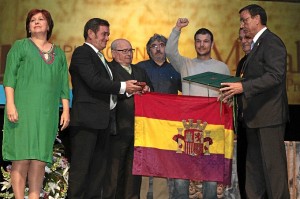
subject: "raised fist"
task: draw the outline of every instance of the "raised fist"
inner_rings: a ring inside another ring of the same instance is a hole
[[[176,27],[179,31],[180,30],[184,27],[186,27],[189,23],[188,19],[186,18],[178,18],[176,25]]]

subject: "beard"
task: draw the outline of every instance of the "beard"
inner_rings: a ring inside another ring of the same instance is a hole
[[[151,53],[151,58],[156,61],[164,61],[166,59],[166,55],[165,54],[160,52],[157,52],[154,54]]]

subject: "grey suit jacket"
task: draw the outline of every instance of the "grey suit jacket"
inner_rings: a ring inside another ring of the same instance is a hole
[[[245,63],[244,72],[244,77],[245,79],[242,83],[244,92],[242,97],[243,105],[243,114],[246,125],[250,128],[258,128],[276,125],[285,123],[288,119],[288,103],[286,89],[287,54],[286,47],[280,38],[269,30],[267,28],[256,42],[247,59]]]

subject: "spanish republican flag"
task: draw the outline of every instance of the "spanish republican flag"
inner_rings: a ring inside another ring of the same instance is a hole
[[[234,139],[232,108],[218,102],[216,98],[177,95],[154,93],[147,93],[143,95],[135,95],[135,132],[134,151],[133,174],[138,175],[185,179],[209,181],[215,181],[226,184],[230,184],[231,180],[231,168],[233,155]]]

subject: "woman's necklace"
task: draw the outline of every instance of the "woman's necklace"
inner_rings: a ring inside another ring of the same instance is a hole
[[[50,49],[47,51],[46,52],[40,49],[40,50],[47,61],[49,59],[50,55],[52,52],[53,48],[53,44],[52,44]]]
[[[54,49],[54,44],[51,44],[51,46],[49,50],[47,51],[45,51],[38,46],[32,39],[31,37],[30,40],[35,46],[38,50],[41,56],[46,63],[49,64],[53,63],[54,59],[54,54],[55,56]]]

